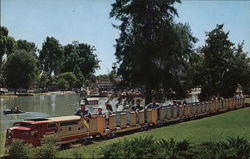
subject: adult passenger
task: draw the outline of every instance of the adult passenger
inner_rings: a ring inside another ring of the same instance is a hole
[[[109,120],[110,116],[113,112],[112,107],[110,104],[106,103],[106,110],[107,110],[105,114],[105,126],[108,127],[109,127]]]
[[[83,99],[80,103],[80,108],[76,111],[75,115],[81,116],[82,117],[87,116],[91,116],[90,112],[88,112],[90,111],[86,109],[86,105]]]
[[[136,105],[132,107],[132,110],[135,111],[142,110],[143,108],[140,103],[140,99],[137,99],[136,101]]]
[[[113,112],[113,110],[111,104],[108,104],[107,102],[106,106],[106,110],[107,110],[105,114],[105,118],[108,119],[109,117]]]
[[[146,106],[146,108],[151,109],[160,107],[160,106],[157,102],[156,104],[156,100],[154,96],[152,99],[152,102]]]

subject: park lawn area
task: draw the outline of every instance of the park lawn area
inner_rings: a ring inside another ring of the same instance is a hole
[[[250,103],[250,98],[246,98],[245,101],[246,103]]]
[[[181,123],[174,125],[164,127],[142,132],[136,133],[122,137],[95,143],[90,145],[64,150],[58,152],[58,157],[63,158],[82,158],[80,157],[89,158],[96,158],[100,157],[100,152],[103,147],[108,144],[125,139],[123,138],[130,139],[136,137],[143,137],[151,135],[158,139],[162,138],[167,139],[173,138],[176,140],[189,139],[193,143],[197,144],[202,142],[213,141],[219,141],[227,139],[229,137],[243,137],[250,140],[250,108],[245,108],[233,111],[211,117]],[[246,100],[250,101],[249,99]]]
[[[0,132],[0,157],[4,155],[5,147],[4,149],[5,139],[5,133],[4,132]]]

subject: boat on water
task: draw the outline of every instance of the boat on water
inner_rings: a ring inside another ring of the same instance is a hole
[[[98,106],[99,104],[99,98],[87,97],[89,98],[85,98],[85,101],[87,106]]]
[[[17,110],[10,109],[6,109],[2,111],[4,112],[2,113],[7,114],[16,114],[27,113],[25,111]]]

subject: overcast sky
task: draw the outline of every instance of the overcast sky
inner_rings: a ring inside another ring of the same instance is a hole
[[[47,36],[54,36],[63,46],[75,40],[81,42],[88,43],[96,47],[96,53],[101,61],[100,65],[101,69],[96,71],[96,74],[104,74],[111,70],[112,62],[114,62],[115,58],[114,54],[115,50],[114,46],[115,40],[119,35],[119,31],[112,27],[112,23],[118,23],[108,17],[111,9],[111,4],[115,0],[1,0],[1,25],[8,28],[10,36],[12,36],[17,40],[22,39],[35,42],[39,49]],[[204,45],[205,36],[205,32],[208,32],[215,28],[217,24],[224,24],[224,31],[230,31],[229,39],[236,44],[245,41],[244,51],[250,52],[250,1],[228,1],[224,0],[218,1],[203,1],[188,0],[176,5],[179,14],[179,18],[176,18],[176,21],[189,24],[191,28],[193,35],[199,39],[196,45],[196,47]]]

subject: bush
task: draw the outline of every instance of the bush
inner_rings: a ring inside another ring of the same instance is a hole
[[[62,81],[66,81],[66,83],[67,83],[69,88],[73,88],[75,86],[77,79],[74,73],[72,72],[66,72],[59,74],[57,79],[57,83]]]
[[[28,158],[30,157],[30,153],[32,150],[32,149],[31,145],[27,144],[24,144],[22,140],[14,140],[10,145],[8,148],[8,153],[10,157],[10,158],[14,159],[21,158]]]
[[[56,158],[57,147],[56,144],[56,139],[52,136],[45,136],[41,141],[41,146],[34,148],[34,152],[33,150],[31,157],[32,155],[32,158]]]
[[[103,156],[103,158],[107,159],[124,158],[131,158],[129,159],[138,158],[154,158],[156,154],[157,149],[154,138],[150,136],[151,137],[139,138],[135,138],[131,140],[127,140],[125,139],[122,141],[117,142],[107,146],[103,148],[102,152]]]
[[[242,138],[229,138],[225,141],[217,142],[207,142],[200,144],[196,145],[192,145],[188,140],[176,141],[173,139],[167,140],[163,139],[159,140],[156,140],[152,137],[148,137],[144,138],[135,138],[131,140],[125,140],[121,141],[105,146],[101,152],[101,155],[105,158],[109,159],[118,158],[156,158],[163,159],[161,158],[170,159],[250,159],[250,143],[246,139]]]
[[[177,141],[171,138],[169,141],[162,139],[157,142],[157,144],[158,150],[157,148],[158,154],[156,155],[160,158],[175,159],[186,159],[186,158],[190,159],[195,158],[195,154],[193,150],[192,151],[191,142],[190,144],[189,140]]]
[[[248,159],[250,156],[250,144],[247,140],[243,138],[238,137],[236,138],[229,138],[225,141],[217,142],[209,142],[203,143],[196,147],[199,147],[198,152],[199,152],[199,156],[196,157],[199,159]]]
[[[41,146],[36,147],[32,147],[32,145],[28,144],[24,144],[22,140],[14,140],[11,144],[8,149],[8,152],[10,156],[10,158],[14,159],[21,158],[56,158],[57,147],[56,144],[56,138],[55,138],[52,136],[45,136],[41,141]]]

